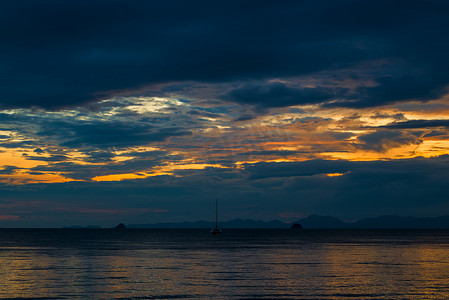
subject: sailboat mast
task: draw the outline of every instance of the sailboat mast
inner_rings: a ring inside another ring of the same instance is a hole
[[[218,200],[216,197],[216,228],[218,228]]]
[[[216,223],[215,228],[214,227],[211,231],[211,234],[215,235],[223,233],[222,232],[222,231],[218,226],[218,198],[216,198],[216,204],[215,202],[216,207],[215,214],[215,219]]]

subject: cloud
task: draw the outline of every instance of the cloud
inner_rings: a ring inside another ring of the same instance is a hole
[[[411,133],[400,131],[377,131],[375,132],[359,136],[358,137],[359,144],[356,144],[356,146],[366,150],[372,150],[380,152],[385,152],[391,148],[398,147],[404,145],[408,145],[412,144],[417,145],[423,142],[422,141],[419,134]]]
[[[155,142],[163,141],[170,137],[174,136],[189,135],[189,131],[179,127],[167,128],[155,128],[149,124],[124,123],[120,122],[94,122],[86,124],[61,124],[69,134],[67,140],[60,145],[64,146],[77,148],[88,147],[98,147],[102,148],[115,147],[125,147],[141,145],[146,145]],[[47,135],[46,131],[37,134]],[[65,138],[62,134],[60,137]]]
[[[106,150],[148,145],[159,142],[163,142],[173,137],[190,136],[194,128],[201,127],[201,122],[206,124],[208,120],[200,121],[189,115],[189,110],[185,109],[169,114],[159,109],[166,110],[172,107],[168,105],[157,107],[152,112],[154,101],[147,99],[141,104],[135,99],[131,99],[127,101],[116,101],[115,106],[106,106],[96,110],[89,110],[81,108],[56,112],[28,109],[12,110],[8,113],[0,114],[1,119],[6,128],[12,135],[8,141],[3,141],[0,146],[7,148],[34,148],[34,156],[29,156],[29,159],[42,160],[62,160],[68,149],[74,149],[85,152],[89,155],[103,156],[103,160],[109,155],[104,152]],[[145,109],[147,104],[150,110],[140,112],[131,110]],[[40,154],[50,154],[46,159]]]
[[[395,129],[419,129],[423,128],[440,127],[449,127],[449,120],[443,119],[445,120],[414,120],[399,122],[395,122],[385,126],[381,126],[384,128]]]
[[[169,155],[164,151],[147,151],[139,153],[127,153],[128,160],[115,162],[110,160],[105,160],[103,156],[92,155],[85,160],[92,163],[90,164],[67,161],[50,160],[35,158],[37,160],[55,162],[50,164],[37,166],[30,169],[31,172],[41,172],[45,173],[52,172],[57,172],[62,174],[67,178],[90,181],[93,178],[99,176],[119,174],[134,173],[148,171],[155,167],[163,166],[168,162],[174,162],[180,160],[180,156]]]
[[[8,165],[4,165],[0,171],[0,175],[11,175],[15,173],[16,173],[16,171],[21,169],[21,168],[13,166]]]
[[[328,106],[361,107],[371,107],[395,103],[403,101],[427,101],[437,99],[441,97],[447,93],[447,86],[449,86],[449,82],[442,77],[440,78],[434,78],[426,77],[420,73],[412,75],[387,76],[374,79],[377,85],[374,87],[362,87],[357,89],[355,98],[359,100],[355,101],[350,101],[338,103],[334,103]],[[413,67],[403,69],[404,73],[408,71],[414,73]],[[432,71],[430,68],[426,74],[430,74]]]
[[[251,178],[256,179],[274,177],[286,177],[309,176],[331,173],[344,173],[350,171],[350,164],[348,161],[338,160],[334,161],[314,160],[309,160],[311,161],[297,162],[267,163],[245,164],[245,170],[250,173]]]
[[[29,160],[34,160],[41,161],[52,162],[65,161],[69,159],[69,157],[64,155],[54,155],[47,157],[38,156],[34,156],[26,155],[26,159]]]
[[[0,147],[9,148],[26,148],[33,147],[35,143],[35,141],[31,140],[26,140],[28,141],[12,142],[8,142],[0,143]]]
[[[64,226],[68,223],[83,225],[89,224],[113,226],[117,223],[116,217],[101,213],[101,209],[115,210],[119,209],[124,212],[120,219],[127,223],[170,222],[213,218],[214,200],[217,196],[220,200],[223,221],[239,217],[268,220],[278,218],[278,214],[287,211],[308,214],[332,214],[341,218],[358,218],[395,213],[420,216],[431,215],[439,215],[448,208],[447,191],[449,156],[428,159],[420,158],[386,161],[359,162],[338,160],[317,160],[289,163],[262,163],[245,165],[243,172],[233,169],[210,168],[185,172],[180,176],[160,176],[137,180],[117,182],[69,182],[61,184],[31,184],[11,188],[0,186],[1,203],[13,203],[22,205],[2,207],[4,214],[20,216],[24,218],[21,222],[11,223],[17,226]],[[153,210],[169,210],[167,214],[159,215],[151,211],[135,215],[134,211],[146,208]],[[326,173],[345,173],[341,176],[327,177]],[[82,210],[90,210],[92,214],[78,214]],[[37,199],[41,199],[41,204],[33,204]]]
[[[6,164],[1,169],[0,198],[28,202],[37,199],[46,199],[45,207],[26,212],[8,211],[3,213],[40,224],[38,220],[79,220],[81,208],[99,212],[110,206],[111,211],[129,206],[129,213],[147,207],[157,210],[169,209],[173,219],[200,219],[207,214],[209,199],[223,198],[229,217],[271,218],[285,211],[301,214],[335,212],[343,215],[390,212],[397,207],[411,213],[437,213],[446,207],[447,181],[447,116],[449,45],[443,37],[449,36],[449,3],[445,1],[329,0],[307,1],[219,1],[148,1],[96,0],[85,2],[70,0],[62,2],[4,1],[0,13],[0,136],[1,158]],[[119,182],[94,182],[101,176],[138,179]],[[61,200],[73,205],[73,212],[54,209]],[[431,159],[392,160],[417,155],[442,157]],[[149,211],[138,217],[144,222],[156,216]],[[102,218],[94,214],[81,222]],[[52,184],[68,179],[84,181]],[[344,174],[332,178],[325,174]],[[389,161],[357,161],[376,159]]]
[[[320,78],[324,72],[333,79],[342,81],[367,76],[378,85],[374,87],[357,88],[338,106],[367,107],[411,99],[427,100],[441,96],[447,83],[448,44],[440,38],[448,35],[449,25],[447,19],[448,3],[441,1],[407,1],[406,5],[401,2],[381,1],[346,1],[288,2],[259,1],[256,7],[251,2],[233,1],[222,2],[198,1],[137,2],[96,0],[83,3],[76,1],[52,1],[36,5],[33,1],[3,3],[2,21],[0,59],[2,79],[0,86],[1,102],[2,106],[19,107],[38,106],[48,108],[76,106],[95,100],[109,98],[114,95],[139,91],[150,91],[155,84],[174,82],[226,83],[297,77]],[[330,92],[326,87],[291,90],[272,86],[265,91],[255,87],[247,87],[229,94],[229,99],[265,106],[276,106],[316,102],[329,99]],[[278,100],[268,99],[269,95],[278,96]]]
[[[326,102],[335,98],[339,98],[336,92],[328,88],[291,88],[280,82],[274,82],[276,83],[260,84],[248,84],[236,89],[232,90],[222,97],[224,99],[241,103],[272,107],[279,107],[305,104],[309,104]]]

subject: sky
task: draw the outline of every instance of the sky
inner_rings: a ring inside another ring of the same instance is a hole
[[[369,1],[244,1],[70,1],[4,1],[0,6],[0,227],[57,227],[75,225],[114,226],[120,222],[127,224],[214,220],[215,201],[218,197],[220,218],[226,220],[238,218],[292,222],[312,214],[331,215],[347,221],[388,214],[437,217],[449,212],[449,1]]]

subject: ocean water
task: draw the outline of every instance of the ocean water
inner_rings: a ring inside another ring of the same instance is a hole
[[[213,236],[205,229],[192,230],[132,229],[121,232],[103,229],[0,229],[0,298],[41,299],[433,299],[449,299],[449,230],[234,230],[228,229],[220,236]]]

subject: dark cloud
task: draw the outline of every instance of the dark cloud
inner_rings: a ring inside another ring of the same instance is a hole
[[[351,163],[347,161],[339,160],[334,161],[314,160],[301,162],[289,163],[291,162],[279,163],[267,163],[245,164],[245,169],[251,176],[251,178],[256,179],[272,177],[285,177],[308,176],[331,173],[344,173],[349,171]]]
[[[108,151],[98,150],[91,151],[87,150],[88,151],[84,151],[84,154],[88,156],[88,157],[84,159],[86,162],[97,163],[104,163],[111,162],[114,157],[116,156],[115,154]]]
[[[369,107],[378,105],[382,105],[394,103],[402,101],[413,100],[425,101],[430,100],[437,99],[441,96],[447,93],[447,87],[449,83],[444,76],[437,78],[428,77],[418,72],[418,74],[380,77],[375,80],[377,85],[376,87],[363,87],[358,89],[355,98],[359,100],[353,101],[330,104],[336,106],[361,107]],[[430,69],[424,73],[428,75],[432,72],[432,68],[427,68]],[[410,65],[409,72],[414,73],[413,67]],[[403,72],[407,72],[407,68],[404,68]]]
[[[0,171],[0,175],[11,175],[15,173],[16,173],[17,170],[21,169],[21,168],[13,166],[8,165],[4,165]]]
[[[417,145],[423,142],[420,138],[421,133],[411,133],[400,131],[377,131],[375,132],[358,136],[359,144],[356,144],[356,147],[359,147],[365,150],[373,150],[379,152],[384,152],[392,148],[407,145],[413,144]]]
[[[153,214],[127,215],[129,222],[202,220],[209,212],[208,203],[219,197],[223,199],[223,218],[245,217],[272,219],[282,212],[321,213],[351,218],[372,214],[392,213],[396,209],[412,214],[436,214],[447,209],[448,157],[368,162],[337,160],[313,160],[297,162],[239,164],[243,162],[275,158],[313,158],[360,149],[382,152],[405,145],[419,145],[423,138],[447,140],[448,120],[407,120],[408,113],[400,114],[401,105],[377,114],[364,110],[351,116],[339,116],[340,110],[329,112],[333,119],[324,119],[329,110],[285,107],[306,104],[329,107],[367,108],[412,100],[424,102],[448,94],[449,62],[449,5],[447,1],[403,0],[281,1],[133,1],[6,1],[0,4],[0,107],[28,107],[0,113],[0,145],[9,156],[15,148],[27,149],[13,154],[17,158],[1,169],[0,200],[21,203],[27,210],[19,215],[55,224],[107,222],[105,214],[95,212],[99,207],[133,212],[147,207],[170,210],[169,218]],[[28,175],[56,175],[83,181],[60,184],[20,184],[39,180]],[[142,179],[113,182],[93,182],[94,176],[139,173]],[[171,165],[196,164],[220,164],[227,168],[169,169]],[[142,177],[155,167],[173,172],[174,176]],[[364,127],[370,118],[395,122],[379,127]],[[444,143],[434,143],[426,153],[447,153]],[[19,169],[23,159],[43,164],[30,169]],[[441,102],[425,107],[430,113],[447,108]],[[422,104],[415,103],[402,108],[412,113]],[[146,145],[165,150],[140,152]],[[36,200],[45,201],[45,205],[26,206]],[[49,111],[62,107],[73,107],[67,110]],[[328,178],[329,173],[345,174]],[[79,212],[89,208],[92,214]]]
[[[422,137],[426,138],[431,137],[439,137],[441,139],[445,139],[449,138],[448,134],[449,134],[447,131],[442,131],[444,132],[435,131],[435,130],[431,132],[427,134],[426,134]]]
[[[26,159],[29,160],[33,160],[50,162],[54,162],[65,161],[69,159],[70,158],[64,155],[53,155],[48,157],[36,156],[31,156],[27,155]]]
[[[29,148],[34,147],[35,141],[29,140],[25,141],[15,142],[10,142],[0,143],[0,147],[9,148]]]
[[[417,129],[433,127],[449,127],[449,120],[411,120],[409,121],[399,122],[395,122],[385,126],[382,126],[382,128],[399,129]]]
[[[39,148],[37,148],[32,152],[38,153],[36,154],[41,154],[45,153],[45,151]]]
[[[215,118],[219,118],[223,116],[222,115],[217,113],[214,113],[203,110],[196,109],[192,109],[188,111],[187,114],[197,117]]]
[[[355,78],[364,72],[378,84],[374,87],[356,89],[353,94],[342,95],[353,102],[341,102],[337,105],[361,107],[371,106],[409,99],[428,100],[442,94],[447,83],[449,42],[442,37],[448,36],[449,24],[447,17],[449,5],[446,1],[337,1],[258,1],[256,6],[253,1],[230,1],[222,2],[200,1],[140,1],[136,2],[95,0],[86,2],[72,1],[47,1],[38,3],[31,1],[3,1],[2,5],[0,38],[1,76],[0,88],[1,104],[8,106],[27,106],[56,107],[79,104],[113,95],[119,90],[132,90],[163,82],[244,82],[248,79],[287,78],[293,76],[314,76],[320,72],[327,72],[337,79]],[[227,94],[230,99],[263,106],[277,106],[315,102],[328,99],[331,94],[325,86],[314,89],[245,88]],[[279,96],[277,101],[268,96]]]
[[[40,136],[49,138],[56,137],[60,142],[61,146],[77,148],[89,147],[100,148],[125,147],[146,145],[155,142],[163,141],[170,137],[175,136],[189,135],[191,131],[178,127],[157,128],[145,122],[133,122],[128,122],[113,121],[71,122],[67,121],[53,122],[49,122],[43,125],[40,132],[36,133]]]
[[[297,153],[298,153],[298,151],[286,150],[257,150],[253,151],[250,151],[242,153],[245,155],[252,156],[250,155],[259,156],[282,156],[284,157],[289,155],[293,155]]]
[[[118,174],[142,172],[151,170],[153,167],[165,165],[168,162],[174,162],[183,158],[179,156],[169,155],[164,151],[146,151],[144,152],[128,153],[125,155],[132,158],[119,162],[111,162],[110,157],[102,155],[101,152],[91,152],[89,157],[84,160],[93,164],[83,164],[67,161],[61,161],[35,157],[31,159],[51,162],[55,162],[50,164],[37,166],[30,169],[33,172],[57,172],[63,174],[65,177],[73,179],[90,180],[94,177],[99,176]],[[102,164],[106,162],[109,164]]]
[[[378,112],[372,116],[371,117],[371,118],[378,119],[392,118],[396,120],[404,120],[405,118],[405,117],[403,113],[397,113],[392,115],[383,113],[384,114],[382,114]]]
[[[341,91],[337,91],[327,88],[292,88],[285,85],[284,83],[276,82],[277,83],[261,84],[249,84],[231,91],[222,97],[223,99],[242,103],[249,104],[272,107],[292,106],[293,105],[320,103],[339,98]]]
[[[360,162],[336,160],[332,161],[318,160],[299,162],[246,164],[243,172],[233,169],[207,168],[203,170],[179,170],[183,176],[160,176],[139,180],[116,182],[72,182],[60,184],[31,184],[10,188],[6,185],[0,186],[0,198],[20,205],[16,208],[1,208],[5,213],[26,214],[30,216],[26,221],[12,223],[18,226],[64,226],[68,223],[81,225],[94,224],[109,226],[116,224],[117,216],[112,217],[102,212],[80,214],[76,211],[94,208],[109,209],[120,209],[124,212],[121,219],[126,223],[170,222],[213,218],[214,198],[220,197],[221,215],[222,220],[234,219],[238,217],[268,220],[279,218],[278,214],[284,212],[296,212],[306,215],[315,213],[322,214],[331,214],[337,217],[350,219],[387,214],[413,215],[417,216],[440,215],[449,209],[447,198],[449,175],[449,156],[427,159],[421,158],[387,161],[370,161]],[[163,215],[126,213],[133,208],[154,208],[169,211]],[[323,176],[329,172],[346,173],[338,177]],[[0,204],[7,203],[2,199]]]

